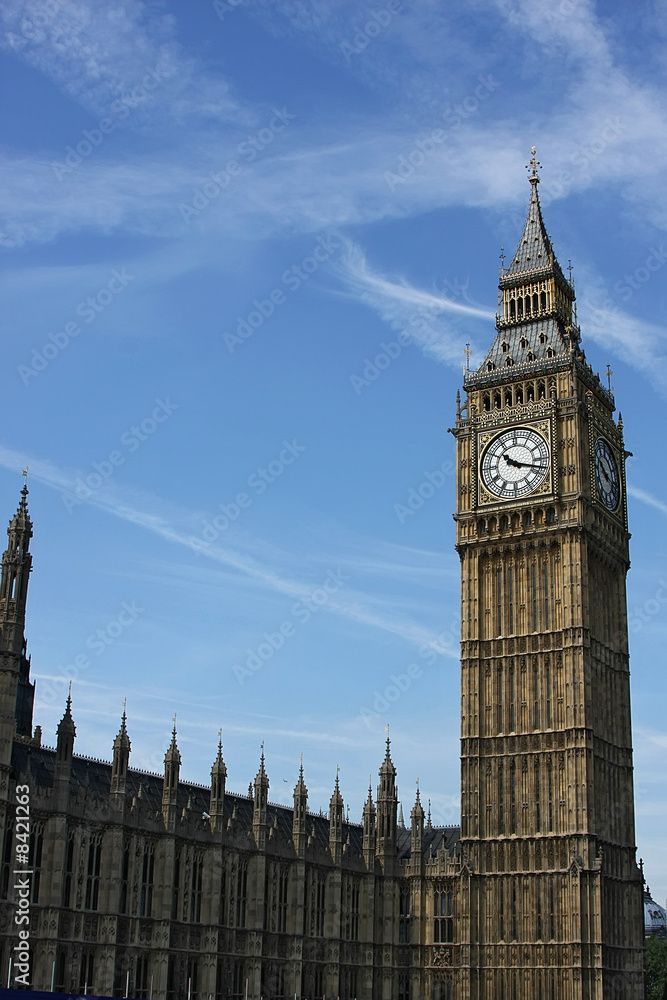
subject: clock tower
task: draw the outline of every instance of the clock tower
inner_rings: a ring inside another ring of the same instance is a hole
[[[462,574],[461,807],[460,1000],[640,1000],[643,996],[642,877],[636,864],[625,576],[629,566],[623,425],[612,395],[586,361],[576,320],[574,286],[561,270],[544,225],[538,196],[538,165],[533,148],[528,215],[516,253],[500,277],[496,340],[479,368],[467,372],[454,430],[457,453],[457,542]]]

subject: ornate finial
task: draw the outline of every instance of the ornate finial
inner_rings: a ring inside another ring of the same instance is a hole
[[[540,179],[538,173],[538,167],[541,167],[541,163],[536,159],[536,148],[533,144],[531,148],[531,154],[532,154],[530,162],[525,166],[532,171],[529,176],[530,183],[538,183]]]
[[[612,374],[613,376],[613,372],[608,362],[607,364],[605,373],[608,380],[608,388],[610,393],[612,392],[611,379]]]
[[[24,484],[23,489],[26,493],[28,492],[27,487],[27,479],[29,468],[29,466],[26,466],[24,470],[22,470],[22,475],[24,478]]]
[[[572,281],[572,275],[573,267],[570,257],[568,260],[568,264],[569,282],[572,287],[573,282]]]
[[[471,352],[470,343],[468,340],[464,349],[464,353],[466,357],[465,366],[465,374],[468,375],[470,371],[470,358]]]
[[[124,698],[122,704],[124,714],[126,710],[127,700],[128,699]]]
[[[502,276],[504,273],[504,259],[505,261],[504,247],[501,247],[500,255],[499,255],[501,263],[500,268],[500,275]]]
[[[176,725],[177,713],[174,713],[173,718],[172,716],[173,732],[174,737],[176,734]]]

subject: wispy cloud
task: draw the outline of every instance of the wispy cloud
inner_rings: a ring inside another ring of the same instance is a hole
[[[232,95],[228,83],[219,75],[213,76],[175,40],[175,18],[136,0],[128,0],[121,7],[110,1],[60,0],[48,4],[42,0],[5,0],[0,15],[0,43],[47,77],[68,96],[98,116],[109,114],[114,101],[126,101],[135,114],[135,121],[145,122],[145,112],[149,110],[153,125],[161,115],[182,120],[190,116],[212,121],[239,120],[242,116],[238,103]]]
[[[630,484],[627,487],[628,494],[643,503],[660,511],[663,515],[667,516],[667,503],[655,497],[647,491]]]
[[[454,315],[488,322],[495,320],[495,314],[491,309],[434,292],[429,292],[412,286],[404,279],[391,279],[372,268],[360,246],[349,240],[337,270],[349,291],[372,308],[395,330],[407,332],[426,354],[454,366],[460,366],[468,333],[462,334],[445,318]]]
[[[198,516],[149,494],[111,484],[97,490],[86,502],[97,509],[156,535],[167,541],[192,551],[194,535],[191,529]],[[370,627],[396,636],[417,647],[437,640],[437,634],[395,612],[388,617],[377,610],[383,599],[373,599],[355,590],[355,580],[348,577],[341,586],[342,596],[335,590],[321,607],[327,611],[357,624]],[[310,584],[285,575],[246,552],[211,544],[197,548],[205,558],[234,571],[251,580],[259,587],[295,600],[307,600],[322,583],[321,576],[329,571],[338,573],[339,563],[321,565]],[[0,446],[0,466],[12,469],[28,464],[33,478],[62,493],[73,494],[80,472],[62,469],[51,462],[23,454]]]

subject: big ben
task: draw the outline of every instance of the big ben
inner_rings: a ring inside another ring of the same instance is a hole
[[[642,876],[636,864],[626,598],[625,581],[629,563],[623,424],[611,392],[587,363],[576,320],[574,288],[556,259],[540,208],[538,163],[534,151],[529,167],[530,199],[524,231],[508,267],[501,267],[496,340],[478,369],[467,371],[456,423],[457,477],[456,531],[462,578],[461,800],[460,973],[458,994],[462,1000],[637,1000],[643,997]]]

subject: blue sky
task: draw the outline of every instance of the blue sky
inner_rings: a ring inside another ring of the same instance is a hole
[[[584,348],[597,371],[609,364],[628,446],[632,568],[629,578],[638,845],[655,898],[667,897],[667,740],[663,652],[667,635],[665,451],[661,419],[667,397],[666,310],[667,9],[663,2],[593,4],[584,0],[490,0],[361,4],[344,0],[222,0],[193,4],[60,0],[5,0],[0,16],[4,90],[0,245],[4,359],[0,488],[7,519],[15,508],[26,463],[35,529],[27,630],[37,691],[35,718],[51,744],[71,676],[78,752],[108,759],[125,697],[134,766],[160,772],[175,711],[185,779],[207,782],[221,725],[231,789],[244,792],[255,774],[263,740],[273,801],[290,801],[301,752],[313,810],[326,809],[339,763],[342,793],[357,821],[371,772],[375,786],[388,722],[406,817],[418,778],[437,823],[458,821],[458,559],[453,549],[453,423],[466,341],[476,362],[492,342],[500,247],[514,251],[530,196],[525,167],[534,143],[543,167],[540,193],[548,229],[563,267],[572,258]],[[431,476],[433,496],[406,514],[408,499]]]

